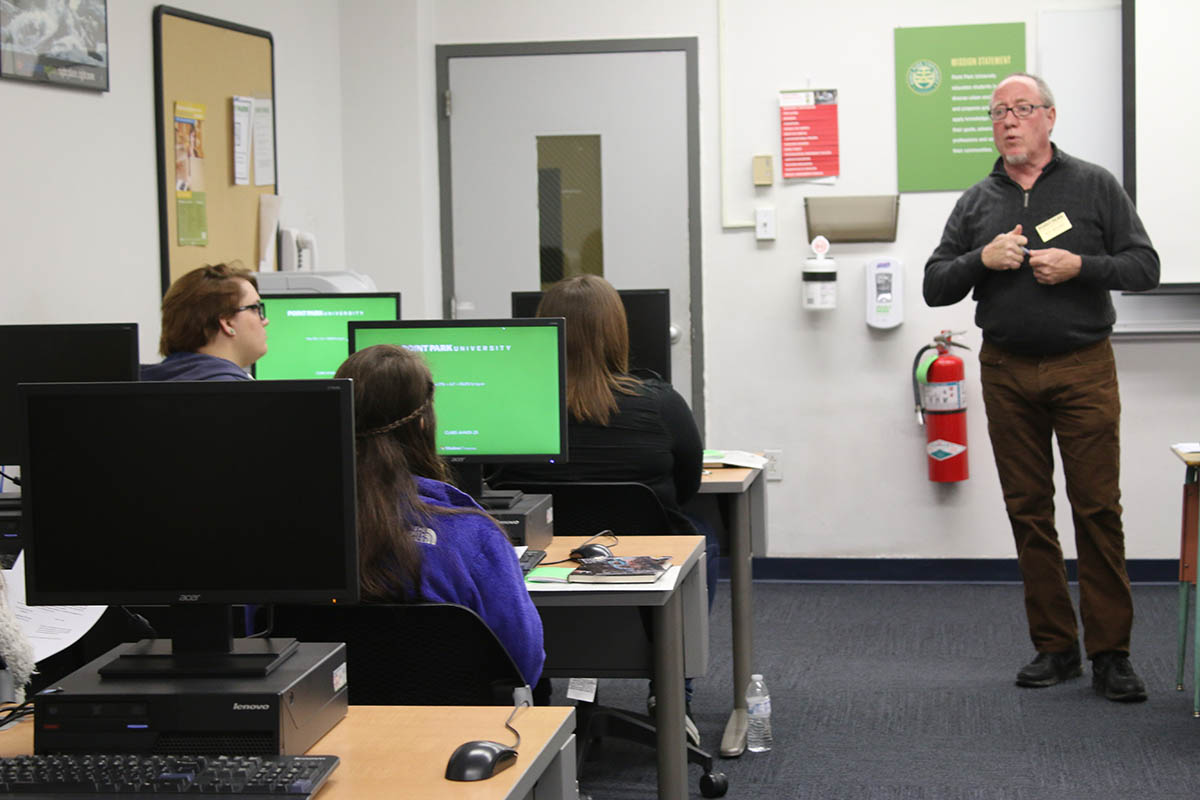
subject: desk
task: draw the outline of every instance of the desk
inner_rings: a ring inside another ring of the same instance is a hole
[[[1200,493],[1200,453],[1186,452],[1174,445],[1171,450],[1186,464],[1183,492],[1179,578],[1179,614],[1177,670],[1177,690],[1182,692],[1186,650],[1189,604],[1189,595],[1197,580],[1198,530],[1200,519],[1198,512],[1198,497]],[[1200,608],[1196,615],[1196,631],[1194,637],[1194,685],[1193,716],[1200,717]]]
[[[685,640],[694,653],[696,644],[703,645],[703,652],[695,657],[707,661],[707,621],[702,536],[622,536],[613,550],[616,555],[671,555],[672,570],[651,584],[579,584],[527,583],[534,603],[540,609],[571,608],[571,615],[544,614],[547,660],[543,674],[553,677],[604,676],[636,677],[654,675],[657,701],[656,722],[658,781],[658,797],[667,800],[688,797],[684,698]],[[626,653],[620,638],[606,643],[596,634],[628,632],[627,625],[587,625],[580,622],[578,612],[595,609],[616,612],[648,608],[652,619],[652,670],[645,669],[645,652],[636,650],[644,638],[633,631],[627,637],[635,652]],[[556,536],[547,549],[546,563],[566,558],[570,550],[588,537]],[[612,661],[597,668],[593,650],[598,643],[611,651]],[[702,672],[707,663],[692,664],[692,672]],[[685,629],[705,633],[685,635]],[[589,643],[593,653],[581,652]]]
[[[729,505],[731,525],[729,547],[733,668],[733,709],[726,726],[719,751],[722,757],[740,756],[745,750],[748,719],[744,694],[750,679],[752,655],[752,559],[755,552],[766,553],[766,519],[765,480],[762,469],[732,468],[717,468],[702,477],[700,494],[719,494]]]
[[[512,735],[502,725],[512,708],[488,707],[351,706],[347,717],[315,744],[310,753],[339,755],[341,762],[314,800],[357,800],[388,797],[419,797],[425,800],[520,800],[531,797],[535,784],[538,788],[537,798],[577,799],[575,768],[574,709],[567,707],[525,708],[518,712],[512,723],[521,733],[520,755],[515,765],[486,781],[462,783],[445,780],[444,771],[449,756],[458,745],[473,738],[512,742]],[[33,723],[27,720],[0,734],[0,757],[32,753]]]

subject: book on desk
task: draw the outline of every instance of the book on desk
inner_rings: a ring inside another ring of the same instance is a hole
[[[626,557],[610,556],[583,560],[567,577],[568,583],[650,583],[656,581],[667,571],[671,557],[635,556]]]

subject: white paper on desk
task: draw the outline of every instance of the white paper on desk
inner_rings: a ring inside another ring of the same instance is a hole
[[[762,469],[768,463],[765,457],[745,451],[733,450],[725,450],[723,456],[717,460],[728,466]]]
[[[21,628],[33,647],[35,661],[40,661],[63,650],[76,642],[93,627],[108,606],[28,606],[25,602],[25,573],[22,552],[14,562],[12,569],[5,572],[10,607]]]

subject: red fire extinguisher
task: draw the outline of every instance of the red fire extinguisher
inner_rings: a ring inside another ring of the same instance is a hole
[[[952,336],[963,334],[944,330],[934,338],[934,343],[921,348],[914,359],[913,372],[913,389],[918,423],[926,426],[929,480],[936,482],[956,482],[968,479],[967,430],[963,359],[951,352],[950,347],[971,348],[952,340]],[[936,357],[922,361],[923,354],[936,349]]]

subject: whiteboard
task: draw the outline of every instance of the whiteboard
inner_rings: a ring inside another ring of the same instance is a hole
[[[1136,148],[1136,196],[1139,213],[1161,258],[1163,283],[1200,283],[1195,229],[1200,218],[1200,199],[1193,185],[1200,170],[1200,151],[1197,147],[1197,119],[1200,108],[1188,55],[1195,49],[1200,22],[1200,5],[1191,0],[1143,0],[1134,6],[1135,24]]]

